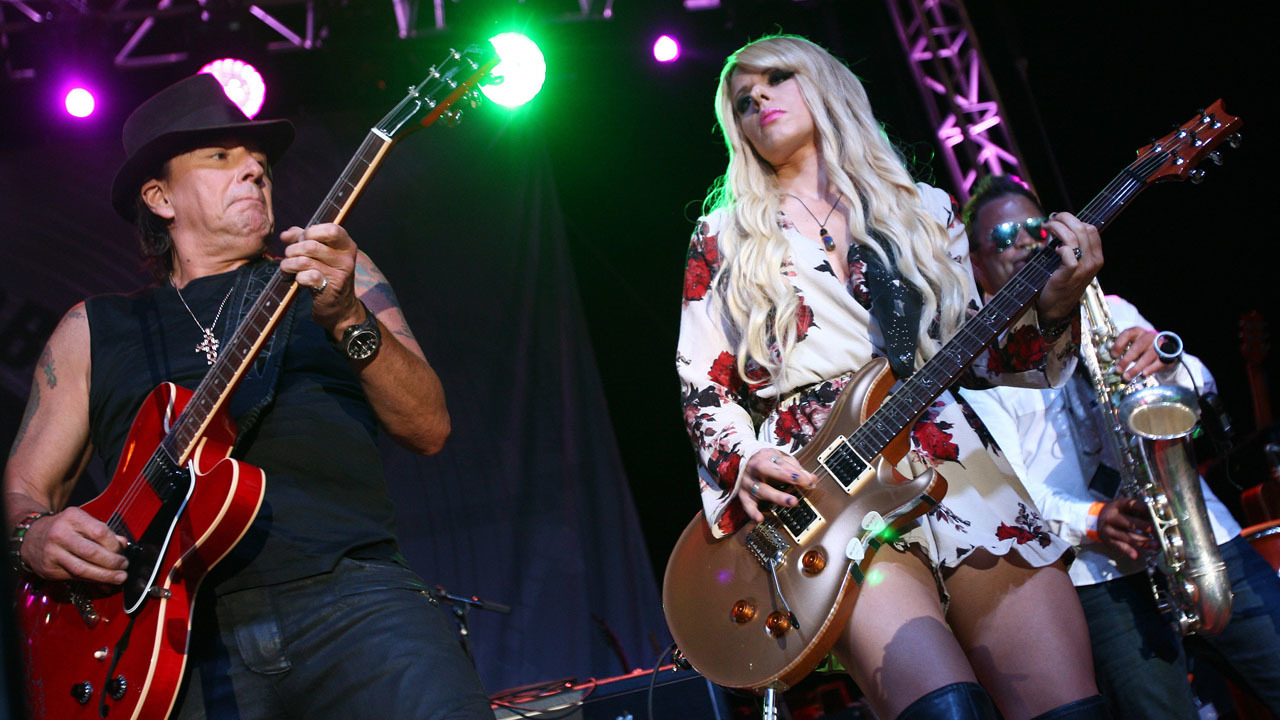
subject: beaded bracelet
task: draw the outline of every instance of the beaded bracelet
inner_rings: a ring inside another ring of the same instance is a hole
[[[18,572],[33,573],[33,569],[21,558],[20,551],[26,535],[33,523],[43,517],[54,515],[53,511],[42,511],[28,514],[17,524],[10,538],[9,547],[10,558],[13,569]]]

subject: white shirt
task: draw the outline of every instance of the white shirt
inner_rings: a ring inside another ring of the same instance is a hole
[[[1088,487],[1101,462],[1118,469],[1122,467],[1107,436],[1107,417],[1098,408],[1096,393],[1082,372],[1076,372],[1062,389],[1030,389],[1002,387],[979,391],[965,389],[960,392],[989,429],[1041,511],[1051,530],[1078,548],[1078,554],[1068,573],[1076,586],[1090,585],[1143,571],[1143,563],[1132,560],[1113,547],[1087,537],[1089,509],[1096,502],[1106,502],[1112,499]],[[1201,395],[1216,388],[1213,377],[1196,357],[1183,353],[1182,361],[1156,376],[1162,383],[1188,386]],[[1239,534],[1240,527],[1201,477],[1200,485],[1217,544],[1223,544]],[[1116,296],[1107,297],[1116,327],[1121,330],[1136,326],[1153,329],[1132,304]]]

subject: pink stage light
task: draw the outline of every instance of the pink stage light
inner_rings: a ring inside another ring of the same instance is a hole
[[[251,65],[241,60],[233,58],[223,58],[211,62],[202,67],[199,72],[212,74],[222,85],[229,98],[250,118],[255,117],[262,108],[265,98],[265,83],[261,74]]]
[[[85,118],[92,114],[95,108],[95,99],[92,93],[88,90],[82,87],[75,87],[66,93],[64,100],[64,105],[67,112],[71,115],[78,118]]]
[[[663,34],[654,42],[653,49],[653,54],[656,61],[665,63],[674,61],[680,56],[680,48],[677,42],[673,37]]]

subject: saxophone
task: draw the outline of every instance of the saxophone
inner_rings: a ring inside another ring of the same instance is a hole
[[[1146,554],[1146,571],[1160,612],[1172,615],[1183,635],[1197,633],[1212,635],[1222,631],[1230,616],[1232,597],[1227,571],[1216,544],[1200,487],[1200,479],[1189,437],[1200,417],[1196,393],[1179,385],[1162,385],[1155,378],[1140,376],[1126,382],[1110,351],[1118,333],[1101,288],[1095,277],[1081,301],[1084,324],[1081,354],[1101,406],[1107,409],[1112,446],[1121,461],[1122,494],[1143,500],[1150,513],[1161,551]],[[1166,364],[1176,361],[1182,354],[1182,341],[1175,333],[1161,332],[1155,341],[1157,351]]]

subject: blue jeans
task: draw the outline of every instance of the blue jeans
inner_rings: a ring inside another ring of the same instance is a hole
[[[1241,537],[1218,547],[1227,568],[1234,595],[1231,618],[1223,632],[1216,636],[1183,638],[1157,609],[1146,577],[1142,574],[1077,588],[1089,627],[1097,682],[1115,718],[1194,719],[1198,717],[1187,678],[1188,652],[1218,668],[1226,676],[1255,694],[1280,716],[1280,579],[1266,561]]]
[[[424,582],[409,569],[387,561],[343,559],[332,573],[281,584],[233,592],[216,598],[202,594],[197,610],[185,685],[172,717],[176,720],[244,720],[336,718],[492,720],[493,714],[472,663],[461,649],[452,621],[428,599]]]

